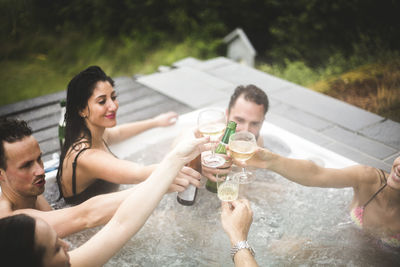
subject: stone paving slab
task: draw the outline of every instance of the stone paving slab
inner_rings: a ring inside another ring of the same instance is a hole
[[[323,147],[328,145],[335,141],[330,138],[326,137],[326,136],[300,124],[295,121],[286,118],[286,117],[271,111],[266,116],[265,120],[286,130],[303,138],[307,140]]]
[[[173,63],[172,66],[176,68],[186,67],[199,68],[200,68],[199,66],[203,65],[203,61],[197,59],[192,57],[188,57]]]
[[[39,131],[33,133],[34,137],[36,138],[39,143],[43,141],[51,139],[57,136],[58,136],[58,127],[53,127]]]
[[[290,105],[326,120],[339,125],[350,130],[357,131],[366,127],[367,126],[384,120],[384,118],[372,113],[331,97],[297,85],[293,85],[284,88],[286,90],[281,90],[273,95],[276,98]]]
[[[52,103],[57,103],[62,99],[66,97],[65,92],[66,91],[61,91],[59,92],[42,96],[11,104],[9,104],[4,106],[0,106],[0,116],[9,116],[20,113],[22,109],[23,110],[33,110],[43,106],[45,106]]]
[[[227,94],[226,90],[231,90],[234,86],[226,81],[219,79],[208,74],[189,67],[181,67],[183,68],[174,69],[168,72],[156,73],[138,78],[139,82],[147,86],[175,99],[192,107],[199,108],[206,106],[211,102],[220,100],[226,98]]]
[[[46,161],[46,159],[50,158],[53,153],[58,153],[60,152],[60,148],[59,141],[57,137],[54,138],[40,142],[40,147],[43,157],[47,156],[45,157],[47,158],[43,158],[43,161]],[[36,134],[32,135],[35,136],[35,135]]]
[[[60,112],[56,112],[58,113],[52,113],[44,117],[41,117],[41,118],[29,121],[29,125],[32,129],[34,132],[38,131],[52,127],[54,127],[59,124],[58,123],[60,119]]]
[[[397,153],[396,153],[390,157],[385,160],[384,162],[389,165],[392,165],[395,159],[400,156],[400,151]]]
[[[358,150],[367,154],[375,157],[382,160],[396,153],[396,150],[390,147],[383,144],[356,134],[358,133],[351,132],[342,128],[336,126],[326,130],[322,133],[342,143],[352,147]]]
[[[147,106],[137,111],[123,114],[120,115],[117,119],[118,124],[147,119],[168,111],[174,111],[181,115],[186,113],[192,111],[192,108],[180,103],[175,102],[177,101],[165,100],[165,99],[155,105]]]
[[[115,89],[121,91],[127,90],[134,89],[141,87],[141,85],[136,83],[132,83],[132,78],[127,76],[120,76],[122,77],[111,78],[114,80],[115,84]]]
[[[188,67],[193,68],[199,70],[203,72],[211,72],[212,74],[212,70],[215,69],[229,65],[236,65],[237,63],[227,58],[223,57],[218,57],[210,59],[203,61],[190,57],[174,62],[172,66],[177,68]]]
[[[146,98],[152,95],[152,92],[149,92],[149,90],[143,87],[142,88],[131,90],[120,93],[117,92],[117,97],[120,106],[124,106],[125,104],[130,105],[128,104],[138,100]]]
[[[244,85],[253,84],[264,90],[268,95],[272,95],[276,91],[285,86],[291,85],[291,83],[261,71],[236,63],[237,64],[231,64],[219,67],[219,68],[208,70],[207,73],[224,80],[228,81],[234,85],[235,88],[238,85]]]
[[[55,103],[46,106],[42,106],[40,107],[35,109],[34,111],[17,114],[11,116],[9,117],[17,118],[23,120],[29,121],[44,117],[49,115],[50,114],[59,113],[60,111],[60,106],[59,102],[53,102]]]
[[[373,139],[376,140],[400,150],[400,124],[391,120],[385,120],[385,121],[372,125],[361,130],[360,133]]]
[[[295,121],[305,127],[310,128],[316,131],[321,131],[334,126],[335,125],[330,122],[322,119],[292,106],[289,106],[283,103],[279,105],[271,107],[271,110],[273,110],[273,112],[293,121]]]
[[[338,142],[333,142],[335,143],[327,144],[325,148],[344,156],[357,162],[360,164],[371,166],[382,169],[383,170],[387,172],[390,172],[391,168],[391,164],[386,164],[385,162],[378,160],[375,158],[367,155],[351,147]]]
[[[117,116],[121,115],[122,116],[126,114],[131,114],[137,112],[142,112],[142,110],[148,106],[150,106],[154,108],[165,100],[164,96],[158,95],[153,95],[153,96],[145,98],[138,99],[135,101],[135,105],[124,105],[118,108]]]

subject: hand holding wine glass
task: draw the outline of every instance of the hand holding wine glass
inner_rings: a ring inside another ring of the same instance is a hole
[[[256,140],[254,134],[246,131],[242,131],[234,134],[230,137],[229,141],[229,145],[230,155],[236,160],[244,163],[245,161],[249,159],[253,156],[257,149],[257,145]],[[245,170],[244,166],[241,171],[235,175],[241,184],[251,183],[254,178],[254,174]]]
[[[203,136],[209,136],[211,142],[216,142],[220,139],[224,132],[226,125],[226,119],[225,112],[221,110],[217,109],[205,109],[199,113],[198,120],[198,128],[200,132]],[[223,165],[225,163],[225,159],[221,156],[215,155],[215,148],[213,145],[212,153],[203,157],[202,161],[204,165],[212,168],[216,168]]]
[[[217,194],[218,198],[222,201],[229,201],[227,202],[233,201],[237,199],[239,194],[239,182],[237,178],[238,177],[235,177],[234,173],[231,172],[227,175],[216,175],[217,187]]]

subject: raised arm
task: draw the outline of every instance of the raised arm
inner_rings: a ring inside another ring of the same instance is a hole
[[[77,173],[81,180],[88,181],[92,179],[101,179],[120,184],[136,184],[145,180],[152,172],[155,169],[156,165],[143,166],[128,160],[119,159],[107,152],[97,149],[88,149],[81,154],[78,160],[77,169]],[[68,162],[67,164],[73,164]]]
[[[367,166],[357,165],[341,169],[327,168],[322,167],[309,160],[304,160],[287,158],[271,152],[264,148],[259,147],[255,155],[245,163],[245,165],[268,169],[281,175],[290,180],[305,186],[341,188],[348,187],[356,187],[363,182],[376,182],[376,175],[372,170],[372,168]],[[239,162],[234,160],[235,164],[242,166],[244,165]]]
[[[152,128],[157,127],[164,127],[169,126],[175,124],[178,117],[177,113],[171,111],[169,112],[160,114],[157,116],[150,119],[140,121],[136,122],[128,123],[108,129],[107,128],[104,137],[105,141],[109,144],[112,144],[120,142],[128,138],[141,133]]]
[[[40,218],[44,220],[55,229],[59,237],[64,237],[83,230],[105,224],[109,221],[122,202],[125,199],[137,189],[135,188],[132,188],[114,193],[105,194],[96,196],[76,206],[72,207],[48,211],[43,211],[32,209],[22,209],[14,211],[13,214],[18,214],[23,213],[31,216]]]
[[[87,181],[88,183],[93,179],[101,179],[120,184],[136,184],[145,180],[153,171],[156,168],[157,164],[142,166],[136,163],[129,161],[116,158],[108,153],[97,149],[89,149],[82,154],[79,159],[78,169],[77,173],[81,177],[81,181]],[[184,190],[190,183],[196,186],[200,186],[200,174],[191,168],[187,167],[183,167],[178,174],[170,187],[169,192],[179,192]]]
[[[102,266],[139,230],[156,207],[164,194],[182,166],[195,158],[204,148],[202,145],[208,141],[205,137],[200,139],[194,139],[180,144],[164,158],[157,168],[146,181],[137,186],[137,190],[124,201],[108,224],[82,246],[70,252],[71,262],[73,266]]]

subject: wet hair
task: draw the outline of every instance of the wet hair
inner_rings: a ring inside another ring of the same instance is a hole
[[[21,140],[25,137],[32,135],[32,131],[25,121],[22,120],[10,119],[4,117],[0,119],[0,168],[6,170],[7,166],[6,153],[4,147],[4,142],[13,143]]]
[[[2,266],[10,266],[23,267],[27,266],[38,267],[42,266],[45,248],[40,246],[35,246],[35,232],[36,222],[34,218],[23,214],[16,215],[7,217],[0,219],[0,260]]]
[[[264,116],[267,112],[269,107],[269,101],[267,96],[265,92],[256,86],[251,84],[246,86],[241,85],[237,87],[236,88],[230,99],[230,100],[228,108],[229,113],[231,109],[235,104],[238,98],[243,95],[244,99],[255,103],[258,105],[263,105],[264,109]]]
[[[70,147],[74,148],[83,143],[85,143],[91,148],[91,134],[86,124],[85,119],[81,116],[80,112],[88,105],[88,101],[92,94],[96,86],[99,81],[108,82],[114,87],[114,82],[111,77],[107,76],[105,72],[98,66],[91,66],[76,75],[69,83],[67,89],[66,109],[65,118],[66,127],[65,130],[65,142],[61,150],[60,162],[57,174],[57,180],[59,187],[61,184],[62,168],[65,157]],[[60,191],[61,193],[61,186]]]

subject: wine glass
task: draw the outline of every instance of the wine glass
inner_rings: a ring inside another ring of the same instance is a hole
[[[237,199],[239,194],[239,182],[237,178],[232,171],[230,173],[223,175],[216,175],[217,190],[217,194],[218,198],[222,201],[233,201]]]
[[[198,128],[200,132],[203,136],[209,136],[211,142],[216,143],[220,139],[224,132],[226,125],[226,119],[225,112],[221,110],[217,109],[205,109],[199,113],[198,118]],[[202,156],[202,161],[203,165],[208,166],[206,167],[216,168],[223,165],[225,163],[225,159],[221,156],[215,154],[215,147],[213,146],[211,153],[206,155]]]
[[[253,133],[245,131],[241,131],[243,132],[238,132],[230,136],[229,143],[229,149],[233,158],[244,163],[247,160],[251,158],[256,151],[257,147],[256,139]],[[240,184],[246,184],[251,182],[254,178],[254,174],[245,170],[244,166],[241,172],[236,173],[235,175],[238,180]]]

